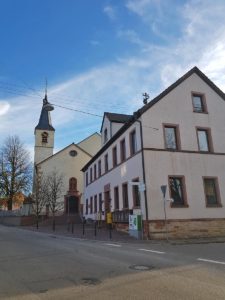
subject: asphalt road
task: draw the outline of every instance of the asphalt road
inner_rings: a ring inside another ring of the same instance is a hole
[[[163,243],[142,242],[138,243],[115,243],[107,241],[97,241],[83,240],[30,231],[11,227],[0,226],[0,299],[116,299],[200,299],[225,299],[225,243],[186,245],[174,245]]]

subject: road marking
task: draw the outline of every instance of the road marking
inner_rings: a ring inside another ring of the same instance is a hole
[[[121,245],[117,244],[112,244],[108,243],[105,245],[116,247],[121,247]]]
[[[137,250],[148,252],[160,254],[165,254],[165,252],[153,250],[147,249],[139,249]]]
[[[200,261],[212,263],[225,265],[225,262],[218,261],[205,259],[199,258],[196,260]]]

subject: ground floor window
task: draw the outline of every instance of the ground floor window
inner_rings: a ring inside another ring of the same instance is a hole
[[[101,213],[102,209],[102,193],[100,193],[99,196],[99,210]]]
[[[219,194],[219,191],[218,182],[217,178],[203,178],[204,183],[204,187],[206,202],[206,206],[217,206],[221,205]]]
[[[114,209],[117,210],[119,209],[119,190],[118,186],[114,188]]]
[[[140,206],[140,196],[139,189],[139,185],[133,185],[132,188],[133,200],[133,204],[134,208],[139,208]],[[139,182],[139,179],[137,178],[132,180],[134,182]]]
[[[183,176],[169,176],[169,185],[170,197],[173,199],[172,206],[187,206],[186,196],[185,191],[185,181]]]
[[[86,199],[86,216],[88,213],[88,199]]]
[[[128,187],[127,183],[124,183],[122,186],[123,203],[123,208],[126,209],[127,209],[129,204],[128,199]]]
[[[94,198],[94,212],[97,213],[97,195],[95,195]]]

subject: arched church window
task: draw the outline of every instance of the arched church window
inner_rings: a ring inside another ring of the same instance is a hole
[[[69,183],[69,190],[72,191],[77,191],[77,179],[75,178],[70,178]]]
[[[48,133],[47,132],[43,132],[42,135],[42,143],[47,143],[48,141]]]

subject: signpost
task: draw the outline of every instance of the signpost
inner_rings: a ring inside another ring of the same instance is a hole
[[[166,195],[167,185],[161,185],[161,190],[163,195],[164,209],[165,224],[166,236],[167,242],[168,240],[168,234],[167,221],[166,206]]]

